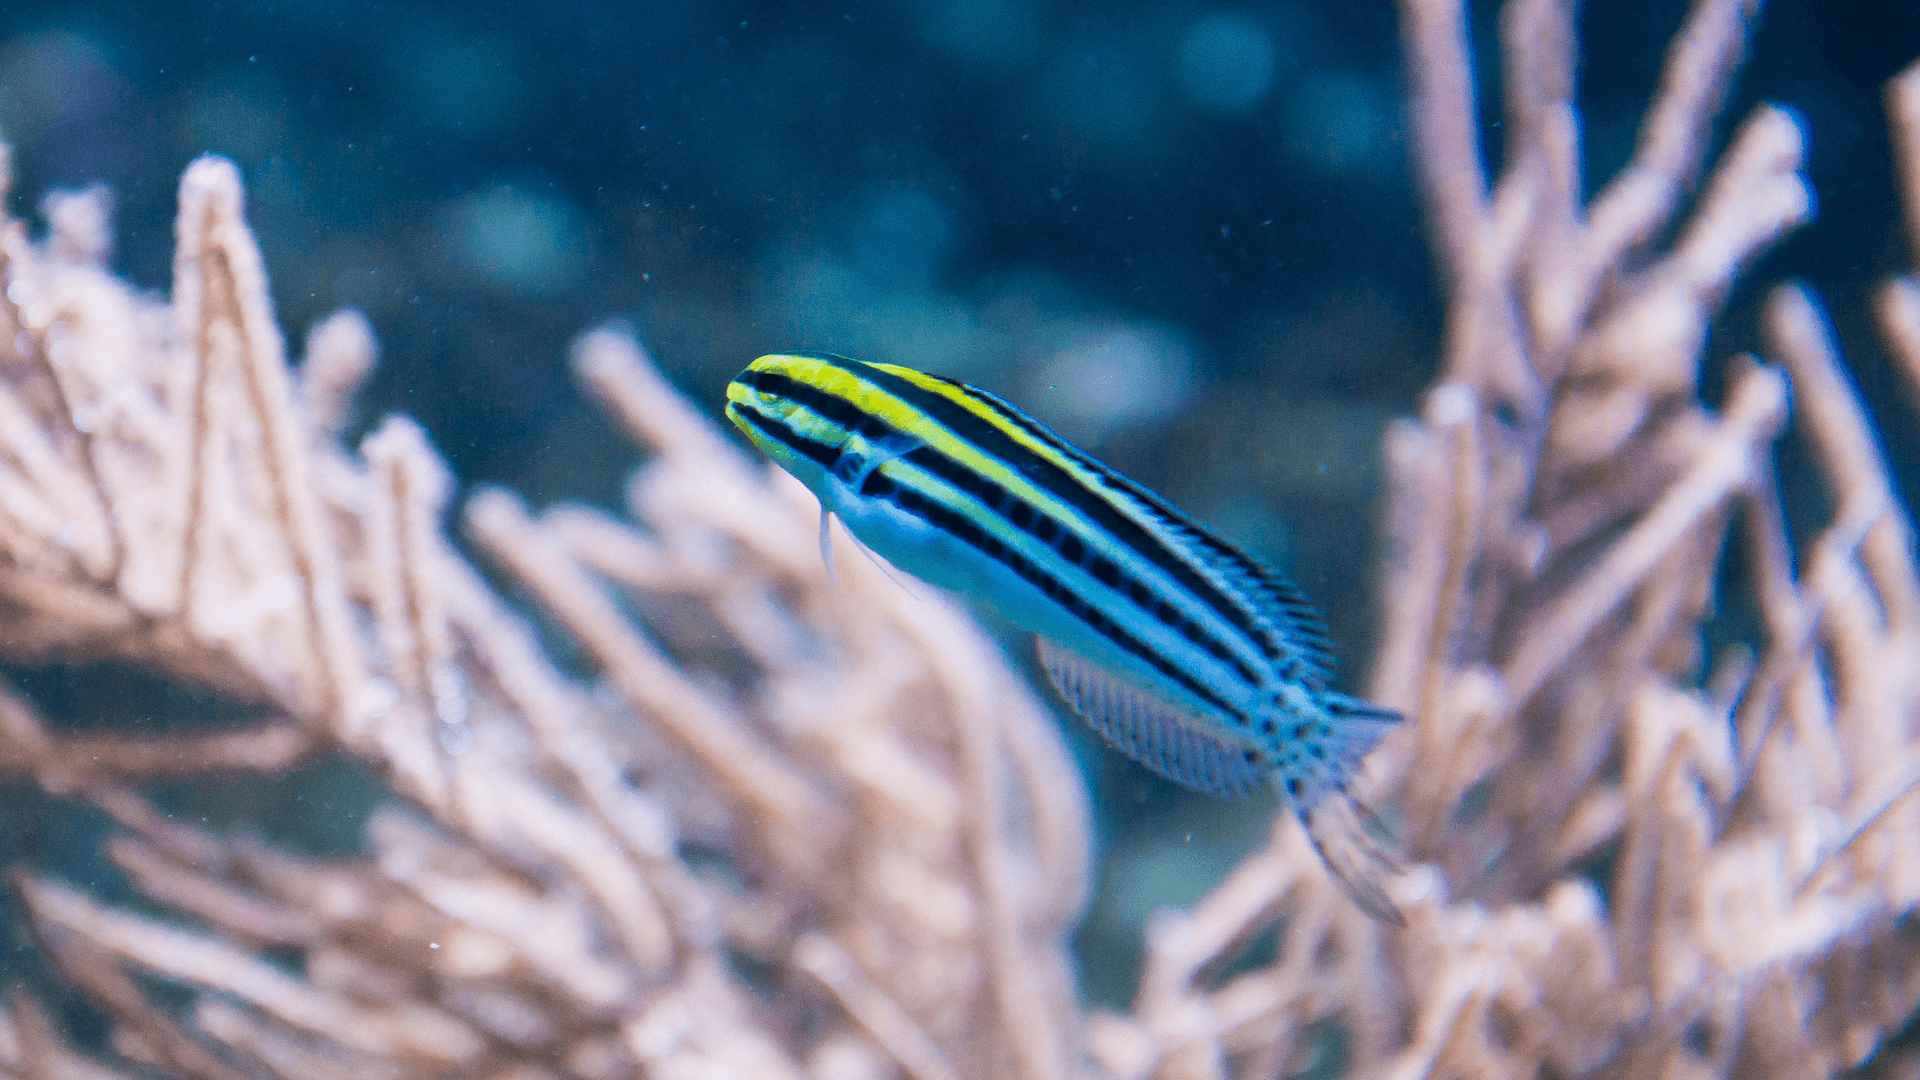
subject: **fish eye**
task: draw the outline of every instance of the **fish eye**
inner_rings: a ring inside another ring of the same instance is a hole
[[[781,400],[779,395],[765,390],[756,388],[754,392],[756,398],[761,404],[768,405],[772,405],[777,403]]]

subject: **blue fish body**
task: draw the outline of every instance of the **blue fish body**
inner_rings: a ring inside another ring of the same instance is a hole
[[[1115,746],[1175,782],[1231,798],[1271,783],[1301,819],[1330,869],[1362,907],[1387,921],[1401,920],[1380,882],[1394,862],[1377,840],[1372,816],[1350,791],[1357,762],[1400,720],[1397,714],[1330,689],[1331,650],[1316,612],[1294,585],[1209,532],[1151,491],[1104,465],[1010,404],[978,388],[908,369],[822,354],[780,354],[754,360],[729,386],[727,414],[745,435],[820,498],[824,549],[828,515],[838,516],[862,544],[898,568],[937,586],[986,602],[1038,638],[1041,662],[1061,696]]]

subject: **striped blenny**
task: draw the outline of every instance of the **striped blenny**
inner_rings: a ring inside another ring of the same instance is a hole
[[[729,383],[726,413],[753,443],[819,497],[823,557],[827,557],[831,515],[870,550],[915,577],[986,602],[1038,638],[1041,663],[1064,700],[1117,748],[1175,782],[1228,798],[1271,783],[1303,822],[1322,858],[1361,908],[1389,922],[1402,921],[1380,882],[1394,862],[1376,838],[1378,823],[1350,791],[1356,764],[1400,718],[1396,713],[1330,689],[1331,650],[1319,616],[1295,585],[1208,531],[1152,491],[1115,471],[991,392],[911,369],[823,354],[761,356]]]

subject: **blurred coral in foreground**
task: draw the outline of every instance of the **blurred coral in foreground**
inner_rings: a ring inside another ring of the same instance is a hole
[[[1490,185],[1482,173],[1463,11],[1456,2],[1403,0],[1419,164],[1450,295],[1447,360],[1421,416],[1392,430],[1384,633],[1372,693],[1415,718],[1370,764],[1418,867],[1393,884],[1412,925],[1391,933],[1348,905],[1289,820],[1194,909],[1156,917],[1133,1013],[1081,1015],[1063,942],[1087,885],[1087,806],[1057,734],[991,645],[953,605],[847,556],[839,589],[826,581],[805,492],[749,462],[670,389],[631,337],[610,326],[576,344],[578,374],[651,456],[629,490],[635,524],[571,506],[532,516],[511,493],[482,492],[463,511],[475,548],[577,645],[596,680],[571,678],[438,528],[450,481],[417,426],[391,418],[351,453],[338,438],[375,349],[364,320],[342,313],[314,330],[297,375],[289,370],[232,166],[203,158],[183,178],[172,303],[142,297],[101,269],[108,238],[102,192],[51,197],[43,244],[9,221],[0,237],[0,613],[12,657],[133,660],[258,708],[253,727],[156,739],[52,733],[20,697],[0,696],[0,763],[119,821],[109,854],[164,916],[114,907],[47,876],[14,877],[39,942],[58,970],[112,1017],[110,1047],[81,1053],[25,994],[3,1010],[0,1069],[15,1076],[350,1077],[1272,1078],[1314,1069],[1386,1076],[1825,1075],[1868,1058],[1920,1003],[1920,943],[1905,915],[1920,901],[1920,597],[1909,525],[1814,298],[1787,286],[1768,303],[1766,360],[1737,358],[1718,409],[1696,392],[1707,325],[1744,264],[1811,214],[1800,126],[1771,107],[1747,117],[1709,170],[1707,133],[1749,33],[1750,4],[1700,0],[1675,43],[1633,162],[1590,201],[1582,197],[1572,10],[1551,0],[1511,0],[1504,13],[1506,171]],[[136,792],[153,777],[282,770],[329,749],[370,761],[407,805],[374,818],[364,859],[310,860],[172,823]],[[1825,481],[1833,518],[1796,554],[1770,466],[1791,414]],[[1920,66],[1888,91],[1915,255],[1920,260]],[[1701,657],[1699,629],[1729,579],[1760,614],[1761,647]],[[1920,280],[1889,283],[1877,309],[1887,347],[1920,389]],[[1230,975],[1234,958],[1271,932],[1274,959]]]

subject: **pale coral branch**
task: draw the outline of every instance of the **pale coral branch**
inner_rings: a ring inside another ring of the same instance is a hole
[[[674,558],[664,547],[598,511],[576,506],[560,506],[542,515],[541,526],[596,572],[631,588],[662,594],[681,593],[706,594],[717,590],[728,580],[722,565],[704,565]]]
[[[316,755],[324,745],[306,726],[283,720],[214,734],[139,738],[103,735],[51,737],[32,760],[19,763],[37,774],[51,778],[63,774],[134,781],[163,777],[199,776],[224,773],[273,774],[292,768]]]
[[[172,306],[177,326],[173,357],[167,366],[166,405],[181,420],[175,437],[161,444],[165,519],[159,523],[155,539],[157,581],[143,598],[154,610],[176,614],[191,602],[196,547],[201,543],[205,479],[201,464],[207,455],[213,427],[208,398],[211,375],[208,370],[215,316],[209,309],[217,302],[207,270],[200,265],[203,257],[211,260],[206,222],[212,195],[207,182],[186,183],[183,176],[177,217]],[[219,173],[210,158],[201,178]]]
[[[479,495],[468,505],[468,522],[478,539],[581,639],[632,703],[673,735],[746,810],[748,819],[772,847],[762,853],[777,859],[810,859],[814,853],[791,842],[817,833],[820,823],[831,819],[825,804],[803,777],[759,743],[732,718],[697,689],[627,625],[610,601],[558,545],[541,535],[514,498],[498,491]]]
[[[1826,476],[1850,503],[1877,508],[1875,520],[1862,545],[1861,558],[1871,576],[1890,631],[1901,636],[1920,632],[1920,582],[1915,579],[1912,527],[1905,513],[1900,509],[1871,423],[1843,372],[1822,312],[1804,289],[1790,286],[1774,290],[1764,312],[1770,343],[1793,380],[1797,410]]]
[[[247,1011],[216,1000],[197,1001],[191,1013],[195,1026],[256,1062],[265,1064],[275,1075],[313,1080],[403,1080],[406,1075],[398,1065],[369,1055],[348,1052],[338,1046],[326,1045],[324,1049]]]
[[[1043,869],[1044,888],[1030,889],[1025,896],[1030,933],[1049,926],[1071,927],[1085,907],[1093,878],[1088,855],[1093,844],[1091,810],[1077,766],[1053,728],[1054,719],[1014,693],[1014,687],[1003,685],[998,692],[1021,703],[1016,707],[997,710],[997,721],[1013,780],[1031,809],[1032,862]]]
[[[1877,826],[1883,823],[1889,813],[1920,787],[1920,760],[1910,756],[1908,760],[1895,762],[1884,770],[1884,777],[1874,777],[1866,786],[1871,793],[1864,806],[1855,812],[1854,818],[1840,830],[1840,839],[1825,848],[1794,890],[1796,899],[1805,897],[1821,881],[1824,871],[1835,865],[1836,857],[1848,852]]]
[[[1662,264],[1677,273],[1698,298],[1716,298],[1724,294],[1739,270],[1756,252],[1811,218],[1814,202],[1811,186],[1799,172],[1804,156],[1804,134],[1796,117],[1781,108],[1762,106],[1741,125],[1711,177],[1700,204],[1683,229],[1671,256]]]
[[[1576,38],[1573,5],[1566,0],[1513,0],[1502,7],[1500,16],[1502,49],[1505,61],[1505,114],[1508,118],[1506,160],[1516,163],[1533,154],[1539,163],[1511,167],[1508,175],[1526,175],[1544,180],[1544,189],[1538,199],[1540,214],[1527,216],[1546,234],[1533,234],[1533,243],[1542,246],[1567,244],[1578,215],[1581,196],[1579,166],[1579,121],[1574,111]]]
[[[1410,714],[1419,707],[1429,648],[1448,568],[1449,512],[1453,505],[1452,485],[1441,435],[1414,420],[1399,420],[1389,426],[1382,441],[1387,490],[1383,546],[1386,552],[1378,595],[1383,624],[1378,633],[1368,697],[1382,704]],[[1405,755],[1396,749],[1405,736],[1395,734],[1369,762],[1379,762],[1384,754],[1399,762]],[[1400,768],[1381,769],[1383,774],[1398,775]]]
[[[383,810],[368,823],[371,867],[354,867],[346,876],[256,847],[242,851],[245,874],[273,896],[304,899],[328,915],[337,936],[364,941],[365,963],[380,967],[411,960],[417,967],[444,943],[449,974],[493,972],[532,985],[593,1021],[620,1015],[621,1006],[644,999],[629,956],[605,947],[604,930],[577,888],[543,890],[504,861],[517,852],[507,845],[481,847],[464,843],[396,810]]]
[[[1771,500],[1750,510],[1750,532],[1765,564],[1757,570],[1770,589],[1762,602],[1772,624],[1767,649],[1742,691],[1732,722],[1740,744],[1736,791],[1743,790],[1774,729],[1774,721],[1788,688],[1803,681],[1813,660],[1828,609],[1860,545],[1887,511],[1884,503],[1857,502],[1817,540],[1796,585],[1785,562],[1785,536],[1777,505]]]
[[[231,865],[229,847],[223,842],[174,820],[126,787],[117,785],[98,785],[88,792],[88,799],[121,826],[178,864],[211,873],[225,872]]]
[[[1885,92],[1895,170],[1905,217],[1911,260],[1920,267],[1920,60],[1910,64],[1895,78],[1888,83]]]
[[[960,1080],[960,1075],[944,1052],[906,1012],[858,968],[852,956],[822,933],[809,932],[792,946],[793,965],[822,984],[875,1041],[895,1058],[911,1080]]]
[[[965,840],[985,909],[980,946],[989,964],[999,1019],[1021,1077],[1038,1080],[1069,1077],[1071,1072],[1057,1020],[1067,1003],[1050,999],[1045,974],[1033,966],[1029,936],[1046,928],[1033,925],[1033,911],[1019,902],[1031,888],[1017,880],[1001,823],[1005,818],[1005,732],[1010,725],[1039,722],[1028,709],[1009,716],[988,681],[997,669],[980,651],[984,644],[958,624],[957,612],[915,599],[874,573],[859,576],[868,598],[892,611],[903,633],[918,644],[945,699],[952,720],[965,821]],[[1040,910],[1059,915],[1079,906],[1063,897],[1077,897],[1084,885],[1084,804],[1076,798],[1069,807],[1054,795],[1072,783],[1069,761],[1052,754],[1049,761],[1028,757],[1023,779],[1036,783],[1034,798],[1042,808],[1077,824],[1081,836],[1071,859],[1037,868],[1055,879]]]
[[[757,512],[756,493],[765,490],[757,470],[670,385],[630,336],[615,327],[602,327],[583,336],[573,350],[575,369],[584,387],[617,416],[626,430],[645,447],[684,467],[665,469],[647,468],[636,474],[631,500],[641,516],[666,520],[688,516],[722,529],[794,582],[814,582],[818,557],[812,544],[800,541],[784,518]]]
[[[463,774],[462,811],[480,833],[490,838],[514,837],[551,859],[597,901],[631,962],[644,975],[656,975],[667,970],[677,953],[676,928],[659,896],[611,835],[594,827],[590,817],[566,802],[555,800],[548,789],[521,777],[498,773],[491,776]]]
[[[573,347],[573,363],[583,383],[640,444],[665,457],[699,460],[710,468],[739,456],[704,417],[688,406],[632,336],[612,327],[601,327],[582,336]]]
[[[44,948],[64,976],[105,1006],[116,1016],[113,1045],[118,1055],[182,1080],[248,1080],[247,1073],[197,1038],[177,1026],[143,992],[108,952],[82,937],[66,933],[61,927],[35,926]]]
[[[21,1071],[8,1074],[23,1080],[133,1080],[132,1074],[103,1065],[74,1053],[60,1038],[39,1002],[23,990],[8,995],[7,1003],[18,1054],[16,1061]]]
[[[15,882],[29,911],[45,931],[71,934],[89,948],[167,975],[229,994],[282,1020],[369,1053],[417,1055],[424,1061],[454,1066],[477,1057],[486,1046],[481,1036],[456,1018],[418,1003],[388,1010],[366,1008],[322,992],[290,976],[256,956],[229,944],[101,907],[81,893],[45,879],[23,876]]]
[[[1910,400],[1920,401],[1920,279],[1909,276],[1894,279],[1884,284],[1875,297],[1876,320],[1897,369],[1904,378],[1909,391]]]
[[[212,496],[200,477],[224,448],[208,442],[208,424],[218,416],[207,399],[214,373],[206,369],[221,362],[236,365],[253,419],[260,427],[262,467],[273,503],[273,526],[290,557],[307,622],[303,649],[310,650],[319,684],[311,689],[320,700],[302,703],[314,719],[339,724],[350,741],[363,729],[359,694],[364,676],[358,644],[350,625],[334,544],[320,513],[309,476],[308,441],[294,407],[283,342],[269,304],[261,256],[242,215],[242,195],[237,169],[224,159],[206,157],[192,163],[181,180],[180,248],[176,261],[176,284],[190,284],[179,301],[187,339],[198,353],[195,414],[198,433],[189,463],[194,478],[189,523],[218,516],[203,501]],[[215,539],[190,526],[185,542],[188,582],[181,587],[191,615],[195,604],[211,603],[191,588],[195,561],[209,550]]]
[[[394,773],[394,783],[403,793],[430,806],[445,807],[451,777],[442,747],[464,724],[471,705],[453,658],[441,603],[437,570],[438,516],[450,481],[412,422],[391,417],[361,444],[371,484],[363,521],[363,538],[373,610],[385,655],[392,721],[379,726],[373,733]]]
[[[48,732],[28,703],[0,686],[0,771],[33,776],[51,790],[70,792],[88,791],[103,784],[166,777],[245,772],[276,772],[293,766],[321,749],[321,740],[307,727],[282,719],[235,730],[145,738],[110,734],[65,735]]]
[[[1590,210],[1588,235],[1582,261],[1591,276],[1601,274],[1670,221],[1673,210],[1702,161],[1710,126],[1744,53],[1749,27],[1759,13],[1760,0],[1697,0],[1682,27],[1669,46],[1658,89],[1641,124],[1638,146],[1629,166],[1596,197]]]
[[[1276,818],[1267,845],[1241,863],[1192,910],[1157,912],[1148,929],[1148,948],[1135,1005],[1137,1015],[1162,1042],[1166,1052],[1176,1051],[1179,1038],[1209,1040],[1213,1031],[1182,1031],[1192,1020],[1194,982],[1201,969],[1227,951],[1233,943],[1261,930],[1275,918],[1281,902],[1296,893],[1307,898],[1306,906],[1318,908],[1335,899],[1334,889],[1324,875],[1303,862],[1297,824],[1285,817]]]
[[[147,842],[124,836],[111,839],[106,847],[109,858],[150,898],[207,921],[257,949],[317,942],[321,934],[321,922],[310,912],[262,898],[223,880],[201,868],[181,864]]]
[[[1432,214],[1438,247],[1449,278],[1456,286],[1483,276],[1478,263],[1482,234],[1489,216],[1488,185],[1480,154],[1472,66],[1467,43],[1467,16],[1461,0],[1401,0],[1402,38],[1412,83],[1409,107],[1415,130],[1416,164],[1422,189]]]
[[[190,166],[182,181],[183,189],[200,181],[208,188],[210,249],[202,258],[216,255],[229,278],[244,344],[241,357],[255,415],[262,426],[269,479],[279,499],[277,511],[305,599],[325,696],[318,710],[352,735],[365,718],[359,715],[359,692],[365,676],[358,638],[351,627],[334,544],[315,497],[305,426],[295,407],[283,340],[269,303],[265,269],[259,250],[244,222],[238,173],[230,163],[210,164],[205,159]]]
[[[90,314],[75,294],[59,306],[57,318],[46,326],[31,354],[40,368],[51,391],[56,416],[67,420],[81,448],[76,461],[86,482],[54,495],[66,502],[65,521],[98,521],[106,548],[89,568],[101,581],[115,577],[124,563],[126,543],[118,517],[107,512],[101,497],[104,490],[96,423],[83,423],[83,418],[99,410],[89,404],[83,413],[77,394],[70,392],[68,382],[79,378],[68,366],[55,362],[55,353],[72,346],[56,339],[56,332],[63,337],[71,334],[70,321],[89,319]],[[49,253],[55,260],[86,264],[96,268],[104,262],[110,194],[104,186],[95,185],[84,192],[66,196],[50,195],[45,203],[50,226]],[[71,290],[74,294],[85,292],[85,285]],[[30,296],[22,281],[21,293]],[[63,290],[55,289],[56,299]]]
[[[532,639],[531,634],[465,564],[449,557],[439,561],[437,574],[448,606],[448,615],[506,699],[533,732],[537,749],[569,778],[609,832],[620,838],[630,856],[653,866],[674,865],[672,830],[663,811],[645,794],[635,791],[620,773],[620,764],[605,754],[603,742],[580,721],[584,707],[578,692],[571,692]]]
[[[113,240],[111,224],[112,191],[104,184],[96,182],[76,191],[55,189],[42,199],[42,212],[48,223],[47,254],[56,261],[98,268],[104,266],[112,250]]]
[[[299,403],[314,434],[328,438],[337,437],[347,424],[351,413],[351,398],[373,367],[379,354],[370,322],[358,311],[342,309],[316,324],[308,335],[301,365],[297,373]]]
[[[1702,453],[1695,467],[1663,496],[1640,522],[1554,603],[1553,608],[1536,616],[1525,641],[1503,667],[1510,700],[1517,707],[1526,702],[1571,655],[1597,623],[1623,601],[1683,533],[1729,497],[1752,483],[1755,456],[1772,436],[1785,411],[1785,385],[1778,373],[1755,367],[1730,392],[1722,431]]]
[[[1480,417],[1476,398],[1468,386],[1445,382],[1429,393],[1425,411],[1426,426],[1444,454],[1434,472],[1445,474],[1445,516],[1428,524],[1439,529],[1441,561],[1431,604],[1430,624],[1419,629],[1424,652],[1420,659],[1416,720],[1408,752],[1413,760],[1430,761],[1448,750],[1435,744],[1444,729],[1447,685],[1463,628],[1470,619],[1470,576],[1480,548],[1487,510],[1485,463],[1479,429]],[[1446,810],[1440,803],[1423,799],[1413,790],[1406,810],[1419,818],[1408,832],[1417,839],[1431,835]]]
[[[1574,105],[1576,37],[1573,5],[1562,0],[1514,0],[1501,9],[1501,39],[1506,62],[1507,169],[1495,188],[1496,247],[1512,253],[1495,256],[1500,264],[1516,264],[1524,278],[1522,309],[1528,317],[1533,364],[1547,384],[1553,382],[1565,360],[1565,350],[1589,297],[1553,285],[1574,269],[1565,253],[1576,251],[1582,229],[1581,124]]]

